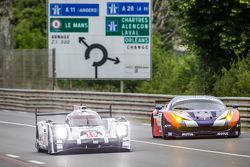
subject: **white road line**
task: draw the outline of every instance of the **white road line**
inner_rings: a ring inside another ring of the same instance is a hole
[[[2,121],[0,121],[0,123],[7,124],[15,125],[19,126],[23,126],[35,128],[35,126],[33,125],[25,124],[12,122]]]
[[[182,149],[187,150],[197,151],[202,152],[211,153],[225,155],[235,156],[239,157],[250,158],[250,155],[246,155],[238,154],[223,152],[208,150],[194,148],[181,146],[172,145],[157,143],[144,141],[136,140],[130,140],[133,142],[147,144],[160,146],[174,148]]]
[[[158,143],[144,141],[136,140],[130,140],[133,142],[141,143],[146,144],[155,145],[159,146],[175,148],[189,150],[202,152],[218,154],[225,155],[235,156],[239,157],[250,158],[250,155],[237,154],[231,153],[223,152],[208,150],[194,148],[188,147],[178,146],[174,145],[170,145]],[[11,124],[21,126],[25,126],[35,128],[35,126],[33,125],[17,123],[12,122],[0,121],[0,123]],[[42,162],[32,160],[31,159],[32,163],[39,162],[37,163],[41,163],[45,164]]]
[[[4,154],[7,156],[13,158],[19,158],[20,156],[15,155],[11,154]]]
[[[29,160],[28,162],[40,165],[42,165],[46,164],[46,163],[34,160]]]

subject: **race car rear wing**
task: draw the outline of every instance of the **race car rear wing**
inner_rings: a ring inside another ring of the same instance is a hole
[[[46,112],[38,112],[38,110],[36,107],[35,112],[35,122],[37,125],[37,117],[42,116],[51,116],[66,115],[70,113],[71,112],[54,112],[50,113]],[[108,112],[111,119],[112,117],[112,106],[110,103],[109,108],[108,110],[98,110],[98,113],[106,113]],[[74,110],[79,109],[79,107],[81,107],[81,109],[85,108],[86,110],[86,106],[77,106],[78,105],[74,106],[73,107]]]

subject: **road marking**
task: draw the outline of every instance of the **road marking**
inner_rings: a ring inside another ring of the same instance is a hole
[[[133,142],[147,144],[160,146],[167,147],[182,149],[187,150],[197,151],[202,152],[211,153],[225,155],[235,156],[239,157],[250,158],[250,155],[246,155],[238,154],[223,152],[208,150],[194,148],[181,146],[172,145],[157,143],[144,141],[136,140],[130,140]]]
[[[7,156],[13,158],[19,158],[20,156],[15,155],[11,154],[4,154]]]
[[[130,141],[140,143],[147,144],[161,146],[175,148],[189,150],[202,152],[218,154],[225,155],[235,156],[239,157],[250,158],[250,155],[237,154],[231,153],[223,152],[208,150],[194,148],[181,146],[171,145],[164,144],[151,142],[136,140],[132,140]],[[26,124],[16,123],[12,122],[0,121],[0,123],[11,124],[19,126],[25,126],[34,128],[37,126]],[[37,161],[31,160],[33,164],[34,163],[41,163],[45,164],[45,163]]]
[[[0,123],[7,124],[15,125],[19,126],[23,126],[35,128],[35,126],[33,125],[25,124],[12,122],[2,121],[0,121]]]
[[[150,126],[152,125],[148,123],[144,123],[141,125],[146,126]]]
[[[28,162],[40,165],[42,165],[46,164],[46,163],[34,160],[29,160]],[[5,156],[9,156],[8,157],[17,159],[21,157],[16,155],[10,154],[5,154]]]
[[[34,160],[29,160],[28,162],[40,165],[42,165],[46,164],[46,163]]]

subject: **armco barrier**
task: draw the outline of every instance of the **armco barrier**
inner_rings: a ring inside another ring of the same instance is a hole
[[[93,92],[77,91],[63,91],[55,90],[57,91],[37,90],[11,89],[6,89],[0,88],[0,110],[10,110],[31,112],[35,111],[35,107],[40,111],[44,112],[59,111],[71,111],[73,105],[77,105],[82,104],[97,111],[104,110],[108,111],[109,105],[112,104],[112,109],[114,114],[124,114],[131,117],[149,118],[151,112],[154,108],[154,100],[163,100],[167,102],[175,96],[171,95],[147,94],[121,93]],[[230,107],[235,104],[239,105],[239,108],[241,116],[242,126],[246,128],[250,128],[250,97],[219,97],[228,107]]]

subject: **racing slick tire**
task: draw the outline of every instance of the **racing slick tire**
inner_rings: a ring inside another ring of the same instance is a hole
[[[42,152],[43,151],[40,147],[38,140],[38,137],[36,140],[35,146],[37,150],[37,152]]]
[[[241,134],[241,122],[239,120],[239,123],[237,125],[239,126],[238,135],[233,136],[234,138],[238,138]]]
[[[47,150],[48,154],[52,155],[52,144],[50,140],[50,133],[48,131],[48,146]]]
[[[162,115],[162,137],[165,141],[167,139],[166,135],[164,134],[166,134],[165,127],[164,127],[166,123],[164,117],[164,115]]]
[[[51,143],[49,140],[48,145],[48,151],[47,149],[48,153],[49,154],[51,155],[52,154]]]
[[[153,115],[151,115],[151,124],[152,132],[152,136],[153,138],[157,138],[158,137],[154,135],[154,122]]]

